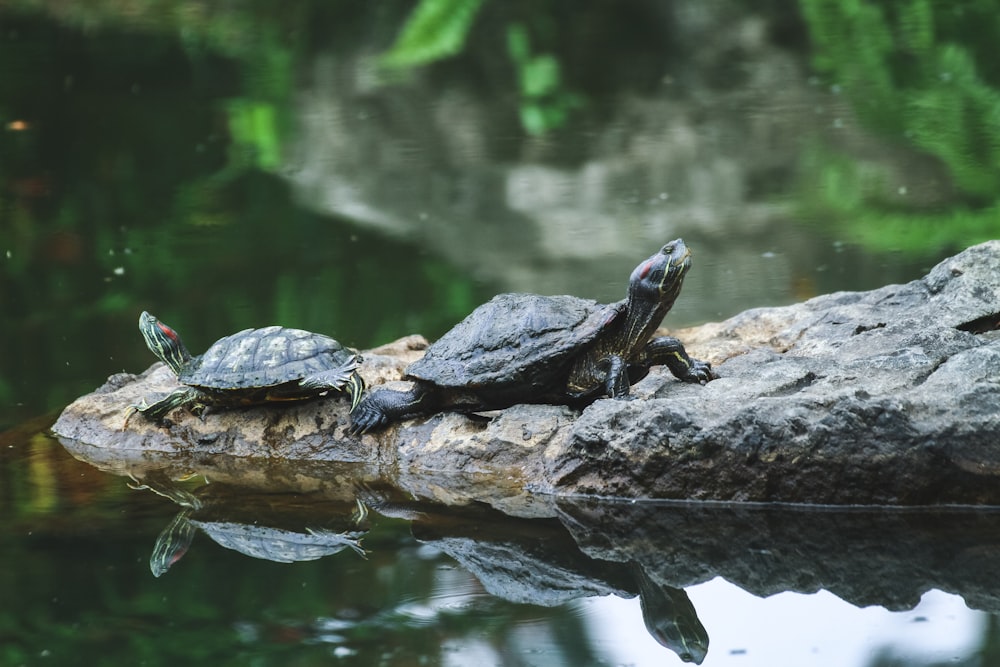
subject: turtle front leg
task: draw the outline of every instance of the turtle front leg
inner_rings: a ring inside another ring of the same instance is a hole
[[[622,398],[628,396],[631,382],[629,377],[628,366],[624,360],[618,355],[613,355],[604,360],[602,365],[606,367],[606,373],[604,382],[606,395],[611,398]]]
[[[630,394],[630,387],[644,378],[649,372],[650,366],[644,362],[636,363],[628,363],[621,356],[613,355],[604,360],[602,367],[606,373],[604,381],[605,396],[612,398],[627,398]]]
[[[686,352],[681,342],[676,338],[664,336],[651,339],[646,345],[635,363],[639,366],[666,365],[672,374],[679,379],[686,382],[704,384],[718,377],[709,363],[691,358]]]
[[[403,391],[384,388],[368,393],[351,413],[351,424],[347,431],[354,436],[383,428],[392,422],[432,412],[437,404],[436,392],[422,383],[416,383],[411,390]]]
[[[129,406],[125,426],[134,412],[141,412],[149,418],[158,422],[168,413],[174,409],[182,406],[192,404],[196,406],[201,406],[200,399],[201,395],[198,391],[189,387],[181,387],[162,399],[150,405],[143,399],[140,404]]]

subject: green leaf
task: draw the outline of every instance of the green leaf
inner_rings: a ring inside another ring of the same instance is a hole
[[[550,55],[544,54],[536,57],[524,64],[521,70],[521,81],[523,94],[530,98],[542,97],[552,92],[558,87],[560,79],[559,65],[555,58]]]
[[[529,134],[536,136],[543,135],[547,129],[545,113],[543,108],[539,105],[534,103],[524,103],[520,108],[520,116],[522,125]]]
[[[389,67],[404,68],[422,65],[457,54],[461,51],[482,0],[422,0],[408,19],[395,43],[382,58],[382,64]]]
[[[227,105],[230,132],[234,147],[239,151],[249,151],[251,164],[265,171],[278,169],[281,163],[281,143],[276,110],[273,104],[243,99],[233,99]]]
[[[530,59],[530,42],[527,31],[523,24],[517,23],[513,23],[508,26],[507,39],[508,52],[512,59],[518,64],[522,66]]]

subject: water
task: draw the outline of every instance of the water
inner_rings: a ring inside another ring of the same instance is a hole
[[[431,498],[397,497],[391,490],[328,484],[320,490],[302,491],[337,478],[338,471],[262,461],[252,465],[255,489],[197,477],[171,484],[150,475],[141,481],[159,493],[72,458],[58,442],[44,435],[28,435],[26,442],[8,435],[3,444],[4,509],[0,545],[5,562],[3,615],[3,664],[133,664],[144,662],[314,664],[336,657],[348,664],[500,664],[633,665],[678,664],[685,648],[708,665],[777,664],[857,665],[988,664],[995,651],[995,620],[988,613],[1000,592],[990,574],[1000,528],[1000,513],[957,510],[883,511],[609,502],[540,499],[533,518],[515,517],[481,505],[449,506]],[[178,546],[176,529],[179,515],[194,528]],[[329,551],[294,548],[319,536]],[[365,517],[358,514],[357,494],[371,507]],[[364,556],[344,542],[359,539]],[[77,456],[87,456],[87,448],[69,445]],[[697,653],[698,641],[707,642],[707,655]]]
[[[151,493],[105,462],[79,460],[45,432],[61,408],[117,371],[143,371],[153,360],[136,330],[137,314],[148,309],[179,330],[193,351],[241,328],[277,323],[329,333],[361,349],[418,331],[433,339],[491,295],[510,289],[618,300],[633,266],[664,242],[683,235],[696,261],[667,326],[685,326],[841,289],[867,289],[917,278],[939,259],[982,237],[983,229],[927,223],[928,216],[972,201],[952,191],[934,159],[868,130],[838,88],[809,69],[802,20],[750,14],[723,3],[639,3],[615,13],[568,12],[562,29],[619,56],[595,59],[532,23],[533,50],[559,53],[564,77],[547,104],[573,93],[586,101],[566,125],[536,137],[517,116],[533,100],[519,99],[502,35],[515,16],[487,2],[465,57],[408,76],[382,74],[374,55],[389,46],[410,7],[351,12],[335,3],[298,3],[280,12],[184,7],[50,6],[0,10],[0,380],[0,664],[415,664],[674,665],[707,634],[705,665],[995,665],[997,589],[991,580],[998,529],[994,512],[886,512],[569,502],[543,498],[529,519],[488,507],[453,507],[431,498],[371,497],[344,483],[352,471],[302,470],[265,462],[257,477],[280,481],[266,488],[198,477]],[[281,536],[312,546],[316,560],[294,560]],[[310,530],[362,540],[364,558],[348,544],[318,541]],[[858,205],[852,174],[873,199]],[[258,557],[284,548],[289,564]],[[900,215],[920,233],[895,233]],[[313,479],[320,491],[282,482]],[[231,548],[250,540],[256,557]],[[356,517],[359,493],[370,513]],[[186,493],[204,506],[185,510]]]

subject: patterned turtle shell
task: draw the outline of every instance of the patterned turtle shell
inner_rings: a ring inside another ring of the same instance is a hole
[[[257,329],[247,329],[220,339],[202,355],[194,358],[184,366],[178,376],[179,381],[187,385],[216,390],[262,388],[299,380],[340,366],[356,357],[355,353],[334,339],[320,334],[297,329],[271,326]]]
[[[152,404],[145,401],[129,407],[156,420],[162,419],[171,410],[186,405],[197,411],[209,406],[237,406],[306,399],[327,393],[345,393],[350,397],[352,410],[358,403],[366,385],[356,369],[363,360],[360,355],[331,338],[321,334],[276,326],[244,330],[218,340],[202,356],[192,356],[174,330],[144,311],[139,318],[139,328],[149,349],[174,372],[184,386]]]

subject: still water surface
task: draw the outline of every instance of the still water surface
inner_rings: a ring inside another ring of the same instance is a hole
[[[160,664],[168,662],[243,664],[409,664],[650,665],[681,664],[681,655],[712,665],[877,665],[994,664],[996,621],[981,609],[993,607],[1000,591],[990,574],[1000,533],[1000,513],[954,510],[880,511],[539,499],[528,517],[508,515],[483,505],[446,505],[437,499],[394,496],[392,491],[332,482],[350,471],[265,461],[244,463],[255,488],[199,478],[167,483],[149,467],[141,480],[102,471],[119,464],[81,445],[30,432],[3,435],[4,510],[0,535],[3,570],[3,664]],[[325,484],[322,491],[290,491]]]
[[[206,501],[178,530],[187,546],[169,541],[181,510],[174,501],[73,457],[46,431],[59,409],[115,372],[144,370],[152,360],[135,327],[137,313],[147,308],[180,330],[193,351],[241,328],[277,323],[329,333],[363,349],[418,331],[433,339],[494,293],[513,289],[617,300],[636,259],[680,235],[695,252],[695,265],[667,326],[691,325],[823,293],[914,279],[957,247],[946,242],[919,252],[875,251],[801,206],[793,146],[806,134],[896,155],[858,129],[838,96],[810,81],[805,55],[762,51],[801,70],[798,87],[751,82],[730,97],[661,73],[656,89],[591,91],[593,113],[547,138],[528,137],[482,72],[496,72],[488,57],[468,72],[445,68],[399,89],[373,81],[371,53],[392,38],[384,17],[329,22],[333,36],[292,53],[274,33],[249,22],[268,57],[247,62],[241,43],[144,17],[82,16],[53,7],[51,12],[0,10],[3,217],[0,221],[0,429],[0,664],[671,665],[686,654],[708,665],[996,665],[998,592],[989,578],[1000,534],[992,513],[842,513],[760,507],[750,514],[670,505],[562,504],[550,499],[540,516],[519,519],[487,507],[448,507],[431,498],[368,500],[369,514],[360,519],[351,486],[332,498],[272,489],[268,493],[189,480],[182,487]],[[315,560],[279,562],[232,548],[240,541],[212,535],[221,522],[259,542],[317,531],[361,537],[365,556],[346,546]],[[918,188],[892,185],[899,196]]]

